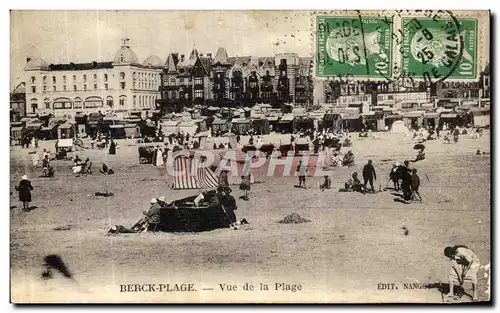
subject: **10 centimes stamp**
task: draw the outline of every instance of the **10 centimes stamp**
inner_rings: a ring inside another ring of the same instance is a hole
[[[380,17],[361,15],[337,15],[316,15],[316,77],[323,77],[348,76],[363,79],[383,79],[392,75],[392,70],[390,64],[392,64],[392,23],[385,23]]]
[[[454,15],[449,11],[439,11],[431,17],[403,17],[401,23],[403,35],[403,51],[402,58],[403,70],[412,78],[429,82],[435,82],[442,81],[450,77],[454,78],[458,78],[462,75],[467,76],[463,78],[471,78],[474,60],[476,53],[473,51],[476,44],[469,45],[469,51],[464,49],[463,27],[467,27],[467,31],[472,24],[468,22],[465,24],[460,23]],[[465,58],[465,62],[461,61]]]

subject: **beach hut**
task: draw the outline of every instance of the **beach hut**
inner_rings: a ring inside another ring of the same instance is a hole
[[[217,117],[212,123],[212,129],[214,133],[222,133],[226,132],[230,130],[232,125],[231,124],[229,121],[222,119],[218,119]]]
[[[390,130],[391,133],[409,133],[409,131],[402,120],[400,120],[393,122],[393,123]]]
[[[187,121],[183,121],[178,124],[179,132],[183,133],[184,135],[188,134],[191,136],[195,134],[197,132],[198,126],[195,120],[191,120]]]
[[[476,127],[482,127],[489,126],[490,124],[490,116],[489,109],[481,108],[471,108],[470,110],[470,114],[471,114],[473,118],[472,119],[473,125]]]
[[[236,133],[236,134],[245,135],[250,131],[252,127],[251,120],[244,118],[235,118],[231,120],[232,126],[232,131]]]
[[[293,114],[285,114],[287,115],[283,115],[279,120],[277,127],[277,131],[283,133],[293,133],[294,129],[294,118]]]
[[[74,138],[76,135],[76,124],[72,121],[67,121],[63,124],[59,125],[59,126],[57,130],[58,134],[58,138],[61,139],[65,138],[67,139]]]
[[[178,126],[180,123],[180,121],[174,120],[164,120],[161,124],[161,128],[164,135],[173,134],[171,133],[175,134],[179,132],[179,128]]]

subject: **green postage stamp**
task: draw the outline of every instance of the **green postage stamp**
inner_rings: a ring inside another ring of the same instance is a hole
[[[337,11],[316,13],[313,19],[315,56],[314,75],[318,78],[348,77],[352,79],[371,80],[385,80],[390,81],[408,79],[419,81],[439,82],[447,79],[456,80],[477,80],[481,71],[485,64],[482,55],[489,50],[489,40],[480,31],[482,15],[463,11],[439,11],[425,10],[401,11]]]
[[[363,16],[317,16],[316,30],[317,32],[316,42],[317,46],[317,76],[324,77],[351,75],[354,77],[364,77],[383,78],[392,76],[392,52],[393,48],[392,33],[392,21],[387,22],[378,17]]]
[[[403,67],[407,72],[409,76],[416,77],[421,77],[432,80],[438,80],[447,78],[454,79],[477,79],[477,49],[478,45],[477,26],[478,22],[477,19],[467,18],[457,18],[451,15],[446,18],[402,18],[404,50],[402,57]]]

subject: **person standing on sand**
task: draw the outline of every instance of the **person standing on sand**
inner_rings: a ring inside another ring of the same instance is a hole
[[[417,174],[417,169],[412,169],[411,183],[411,187],[413,195],[413,199],[417,201],[416,196],[418,196],[420,202],[422,202],[422,199],[419,193],[420,178],[419,177]]]
[[[411,188],[411,170],[409,167],[409,161],[405,160],[407,161],[404,161],[404,166],[401,167],[401,178],[402,182],[401,184],[401,188],[403,192],[403,197],[405,201],[407,201],[411,200],[412,195]]]
[[[32,200],[31,191],[34,189],[30,181],[27,176],[28,175],[23,175],[20,181],[18,187],[17,185],[15,189],[19,192],[19,201],[23,203],[23,211],[25,212],[29,211],[29,204]]]
[[[375,193],[374,184],[374,180],[376,180],[376,173],[374,167],[372,163],[372,160],[368,160],[368,163],[364,166],[363,170],[364,186],[366,191],[367,184],[369,181],[372,193]]]
[[[156,159],[155,161],[156,167],[160,169],[161,168],[165,165],[164,164],[163,152],[161,148],[158,148],[156,155]]]
[[[248,191],[249,192],[251,188],[250,173],[247,174],[249,175],[246,175],[242,176],[242,180],[240,184],[240,190],[242,190],[244,191],[243,200],[249,201],[248,195]]]
[[[446,247],[443,254],[453,262],[448,274],[449,284],[449,293],[445,295],[448,297],[454,297],[454,284],[455,282],[462,286],[466,278],[472,281],[473,300],[477,300],[478,296],[477,291],[477,276],[480,266],[480,261],[477,255],[470,249],[466,246],[462,245],[457,245],[453,247]]]
[[[109,145],[109,154],[111,155],[115,155],[116,153],[116,144],[112,138]]]
[[[306,184],[307,166],[302,163],[302,161],[299,161],[299,164],[297,168],[297,172],[299,177],[299,187],[302,187],[302,182],[303,184],[303,188],[307,189]]]

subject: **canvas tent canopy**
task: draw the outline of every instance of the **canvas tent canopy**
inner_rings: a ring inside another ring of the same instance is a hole
[[[174,189],[213,189],[218,187],[218,180],[214,172],[203,164],[201,161],[195,158],[189,158],[184,156],[180,156],[174,159]]]
[[[405,125],[403,121],[396,121],[392,123],[390,131],[393,133],[408,133],[409,131],[407,127]]]

